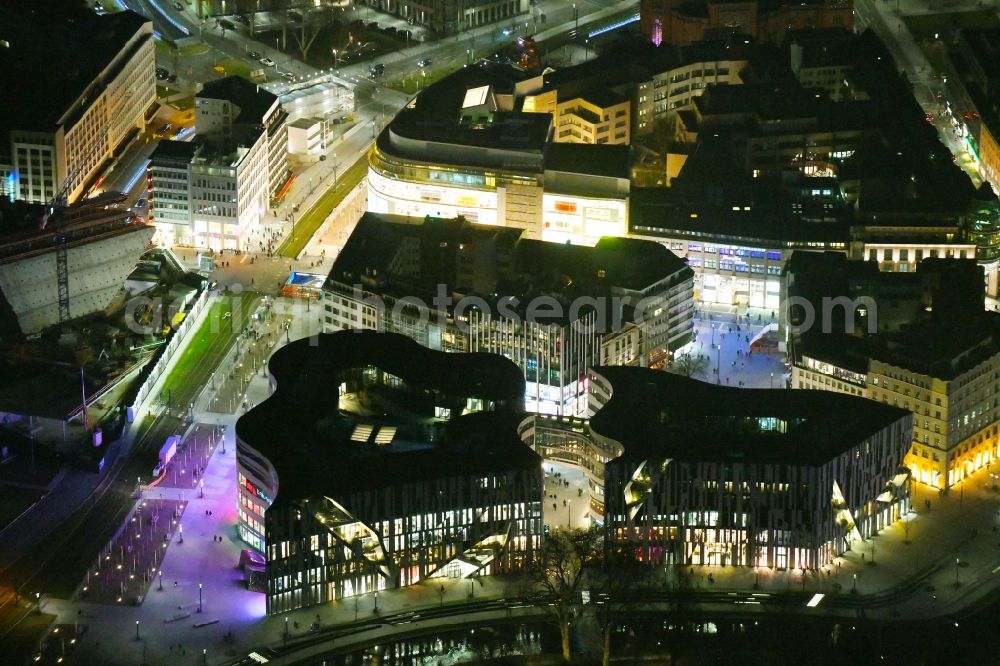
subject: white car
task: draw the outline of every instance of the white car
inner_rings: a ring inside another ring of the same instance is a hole
[[[259,62],[263,65],[267,67],[270,67],[275,66],[275,62],[271,59],[266,57],[259,59]]]

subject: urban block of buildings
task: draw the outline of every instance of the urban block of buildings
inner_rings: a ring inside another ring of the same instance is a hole
[[[277,351],[269,362],[273,395],[240,418],[236,425],[240,536],[266,557],[267,613],[272,614],[379,590],[394,589],[434,577],[466,577],[516,570],[524,565],[539,546],[542,533],[542,471],[540,458],[519,440],[517,429],[523,415],[524,384],[517,366],[497,354],[448,354],[427,349],[400,334],[345,331],[291,343]]]
[[[590,372],[593,415],[590,420],[591,436],[622,451],[605,465],[605,536],[607,544],[634,549],[637,558],[653,564],[742,566],[816,570],[851,548],[851,541],[870,538],[909,510],[909,474],[902,462],[911,441],[912,416],[905,410],[856,397],[809,390],[789,391],[724,387],[642,368],[596,367]]]
[[[148,168],[149,220],[157,229],[156,243],[164,246],[184,245],[215,250],[247,250],[252,236],[260,232],[268,214],[270,200],[289,178],[287,116],[275,95],[240,77],[232,76],[206,83],[195,99],[196,140],[192,142],[163,140],[154,151]]]
[[[996,100],[1000,90],[1000,29],[993,27],[957,30],[953,40],[949,40],[947,55],[953,74],[948,77],[949,85],[958,90],[956,108],[946,110],[952,125],[970,144],[978,164],[980,176],[991,185],[996,192],[1000,192],[1000,112]]]
[[[640,0],[640,28],[643,36],[655,44],[688,44],[716,34],[736,31],[748,34],[761,42],[781,43],[787,31],[810,28],[852,28],[854,24],[853,3],[849,0],[812,0],[798,4],[780,3],[769,0],[754,0],[747,2],[727,2],[723,0],[697,0],[690,2],[679,0]]]
[[[982,270],[974,261],[925,258],[912,273],[884,273],[871,261],[849,261],[843,255],[795,253],[787,265],[783,281],[782,335],[786,341],[792,370],[791,383],[794,388],[817,389],[850,394],[913,412],[913,438],[904,462],[917,482],[946,491],[974,472],[992,464],[999,455],[997,396],[1000,392],[1000,314],[983,310]]]
[[[46,203],[59,198],[74,202],[89,191],[107,164],[142,130],[156,108],[153,23],[131,10],[98,16],[82,4],[77,10],[67,9],[72,20],[59,21],[40,11],[11,8],[0,16],[0,84],[5,94],[0,113],[0,195],[31,202]]]
[[[873,36],[834,30],[789,32],[781,48],[759,48],[747,37],[705,41],[688,46],[612,45],[593,62],[557,71],[536,71],[487,61],[468,67],[421,92],[385,129],[370,155],[369,210],[416,216],[461,216],[476,224],[523,228],[527,237],[592,245],[603,234],[659,241],[694,269],[696,302],[778,309],[781,270],[795,250],[840,252],[855,259],[876,257],[882,271],[915,271],[918,255],[979,259],[988,293],[997,294],[997,249],[1000,245],[1000,206],[976,191],[957,166],[894,69],[891,56]],[[631,154],[617,153],[630,141]]]
[[[519,366],[526,382],[525,404],[528,411],[579,417],[587,413],[587,368],[598,363],[663,367],[672,353],[692,339],[692,270],[659,243],[623,238],[603,237],[592,247],[533,240],[521,229],[475,224],[463,219],[411,218],[365,213],[335,261],[323,289],[324,330],[365,329],[403,333],[433,350],[501,353]]]

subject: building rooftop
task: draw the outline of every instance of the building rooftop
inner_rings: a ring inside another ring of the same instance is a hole
[[[327,287],[360,285],[366,290],[393,298],[418,297],[430,307],[439,291],[452,295],[478,295],[489,304],[503,297],[516,297],[517,303],[505,305],[512,311],[521,311],[533,297],[542,295],[567,303],[578,297],[602,297],[627,290],[640,291],[665,279],[683,280],[693,276],[690,267],[658,242],[621,238],[602,237],[594,247],[522,239],[523,230],[482,225],[456,220],[407,218],[368,212],[364,215],[334,263],[327,280]],[[546,320],[554,320],[545,310]]]
[[[452,354],[430,350],[399,334],[344,331],[296,341],[276,351],[268,363],[277,387],[272,395],[239,419],[235,428],[238,438],[266,457],[277,471],[279,491],[276,501],[290,501],[331,494],[338,495],[382,485],[402,485],[409,481],[540,465],[540,458],[520,441],[516,427],[523,419],[524,380],[518,368],[504,356],[486,354]],[[382,401],[374,414],[362,415],[337,396],[350,370],[376,369],[395,376],[405,383],[391,403]],[[420,401],[426,390],[440,395],[434,404],[451,402],[453,415],[434,419],[433,410],[423,423],[414,425],[415,415],[431,403]],[[469,398],[498,401],[498,412],[462,413]],[[378,442],[377,431],[384,429],[390,436],[389,442]],[[369,439],[358,438],[359,427],[372,430]],[[437,429],[425,425],[431,421],[437,422]]]
[[[196,99],[204,99],[225,100],[239,107],[240,111],[237,121],[241,123],[252,124],[262,124],[267,113],[275,104],[278,98],[272,93],[240,76],[229,76],[219,79],[209,81],[203,84],[202,90],[196,95]]]
[[[552,142],[546,146],[544,157],[544,170],[623,179],[628,180],[630,176],[630,147],[625,145],[561,143]]]
[[[613,385],[609,402],[590,419],[591,430],[622,443],[624,450],[622,458],[631,460],[655,457],[690,460],[769,463],[790,465],[820,465],[883,429],[909,416],[909,411],[857,397],[819,390],[746,389],[715,385],[660,371],[642,368],[601,366],[593,370]]]
[[[9,47],[0,49],[0,87],[4,92],[4,101],[0,111],[0,136],[12,129],[53,131],[59,121],[119,54],[128,42],[149,20],[129,10],[99,16],[83,3],[76,7],[68,3],[56,9],[35,3],[12,3],[0,13],[0,41],[8,43]]]
[[[194,157],[200,145],[200,141],[188,141],[170,140],[164,139],[159,142],[151,155],[151,160],[155,161],[159,158],[172,159],[190,162]]]

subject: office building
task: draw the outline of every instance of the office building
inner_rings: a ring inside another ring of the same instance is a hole
[[[853,541],[871,537],[898,519],[909,507],[909,475],[902,462],[910,443],[913,418],[906,410],[854,397],[823,392],[732,388],[639,368],[597,367],[590,372],[593,415],[589,423],[593,438],[621,448],[623,453],[605,464],[605,535],[608,544],[631,547],[642,560],[655,564],[741,566],[817,570],[850,548]]]
[[[234,132],[260,130],[264,131],[267,157],[267,188],[269,196],[274,196],[285,183],[291,174],[288,164],[288,133],[286,122],[288,117],[277,96],[238,76],[231,76],[207,82],[196,96],[196,135],[211,141],[225,143],[233,141]]]
[[[98,16],[82,5],[79,9],[66,8],[68,22],[42,12],[11,8],[0,17],[0,56],[0,86],[4,91],[4,103],[0,112],[0,151],[9,152],[0,162],[9,164],[13,198],[45,203],[60,195],[72,203],[89,192],[104,170],[145,125],[155,105],[155,67],[152,22],[136,13],[125,11]]]
[[[614,363],[661,367],[667,363],[672,352],[691,340],[693,315],[692,271],[659,243],[605,236],[592,247],[532,240],[521,230],[472,224],[464,220],[425,219],[368,214],[362,218],[336,260],[324,288],[324,331],[359,328],[403,333],[430,348],[451,351],[500,353],[516,362],[526,381],[527,411],[576,417],[586,413],[586,369],[607,359]]]
[[[516,428],[523,419],[523,378],[515,365],[497,354],[448,354],[427,349],[401,335],[347,331],[291,343],[275,353],[269,362],[273,395],[240,418],[236,425],[240,535],[266,557],[267,613],[272,614],[379,590],[393,589],[436,577],[457,578],[514,571],[524,566],[541,543],[543,482],[540,458],[521,442]]]
[[[149,221],[157,227],[156,242],[164,246],[185,245],[216,250],[247,250],[254,235],[259,232],[268,212],[269,201],[289,178],[286,115],[274,95],[239,77],[227,77],[207,84],[196,98],[197,143],[161,141],[151,157],[149,169]]]

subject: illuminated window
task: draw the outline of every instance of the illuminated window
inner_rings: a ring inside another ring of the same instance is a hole
[[[555,204],[555,209],[557,212],[570,213],[577,213],[577,204],[572,202],[558,201]]]
[[[663,25],[661,19],[658,18],[654,20],[652,35],[652,40],[655,45],[658,46],[662,43],[663,39]]]

